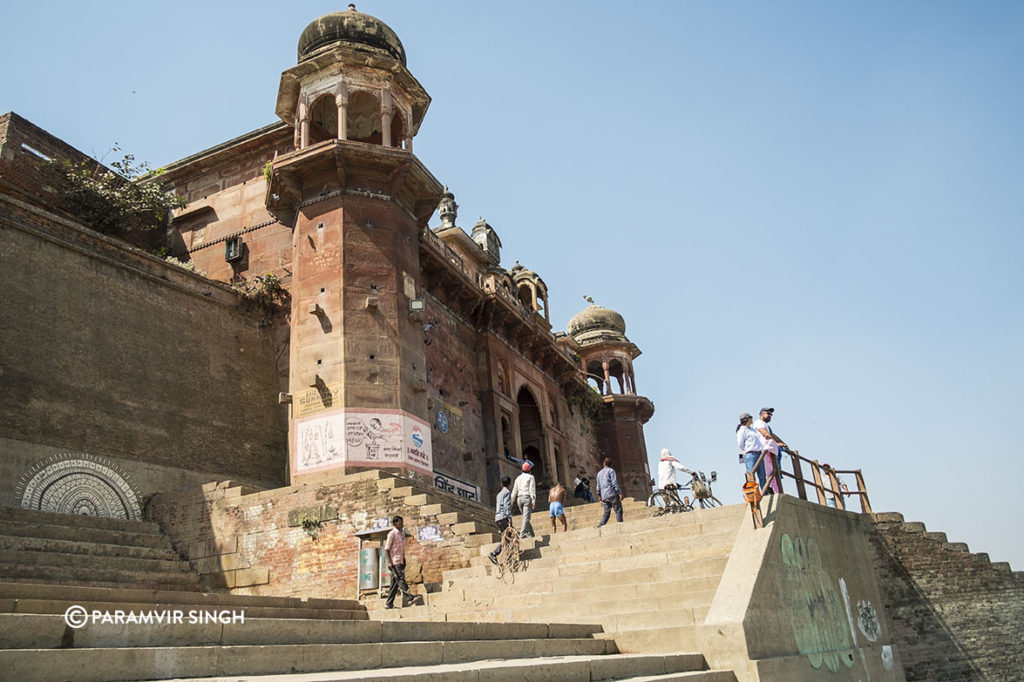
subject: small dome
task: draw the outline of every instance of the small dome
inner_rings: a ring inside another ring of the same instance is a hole
[[[589,306],[572,317],[567,326],[567,333],[572,337],[591,336],[591,332],[607,332],[614,336],[625,336],[626,326],[622,316],[613,310],[599,306],[592,302]]]
[[[301,34],[298,44],[298,58],[300,62],[322,47],[335,43],[354,43],[366,48],[385,53],[406,65],[406,57],[404,49],[396,33],[384,23],[373,16],[355,11],[355,5],[349,5],[349,10],[331,13],[320,17],[309,24]]]

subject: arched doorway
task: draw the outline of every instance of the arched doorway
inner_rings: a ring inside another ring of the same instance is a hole
[[[539,486],[547,482],[544,461],[542,422],[539,406],[535,398],[529,389],[524,386],[518,391],[517,402],[519,414],[520,441],[522,448],[521,457],[532,461],[535,466],[533,473]]]

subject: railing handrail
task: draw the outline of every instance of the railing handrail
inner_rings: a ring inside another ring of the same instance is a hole
[[[773,472],[770,480],[766,480],[765,485],[760,487],[761,495],[775,482],[780,493],[782,489],[782,477],[788,477],[796,482],[798,495],[801,499],[808,500],[805,486],[810,486],[816,490],[819,504],[826,505],[825,493],[829,493],[837,509],[846,509],[845,497],[855,496],[859,499],[862,512],[867,514],[872,512],[861,469],[841,470],[825,466],[817,461],[800,455],[798,451],[787,448],[783,451],[791,456],[793,464],[793,473],[785,471],[781,468],[781,457],[772,455]],[[747,473],[748,480],[752,480],[754,473],[771,453],[765,450],[760,455],[751,471]],[[850,490],[846,484],[840,482],[838,478],[840,474],[854,475],[856,490]],[[814,479],[803,478],[800,461],[810,465]],[[822,471],[828,478],[828,486],[823,482]]]

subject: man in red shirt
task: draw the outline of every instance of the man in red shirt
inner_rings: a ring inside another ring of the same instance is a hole
[[[392,576],[391,583],[385,607],[389,609],[394,608],[394,604],[397,594],[400,588],[404,598],[412,600],[413,596],[409,591],[405,578],[405,538],[403,530],[404,522],[402,516],[394,516],[392,520],[392,529],[387,536],[384,547],[385,554],[387,563]]]

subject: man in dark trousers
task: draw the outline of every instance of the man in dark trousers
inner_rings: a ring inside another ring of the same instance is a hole
[[[615,510],[617,522],[623,522],[623,512],[621,500],[622,494],[615,471],[611,468],[612,460],[606,457],[603,461],[603,468],[597,473],[597,490],[603,506],[602,518],[596,527],[600,528],[608,522],[612,509]]]
[[[502,488],[498,494],[496,500],[495,522],[499,530],[499,537],[503,538],[504,531],[508,528],[511,523],[512,512],[511,507],[511,487],[512,483],[511,478],[506,476],[501,479]],[[496,548],[489,554],[489,558],[492,563],[497,564],[497,557],[501,552],[503,547],[500,541]]]
[[[399,588],[402,592],[403,597],[412,600],[413,596],[409,591],[405,578],[405,549],[404,522],[402,516],[394,516],[392,520],[392,529],[387,536],[384,547],[386,559],[392,578],[385,608],[389,609],[394,608],[394,604]]]

